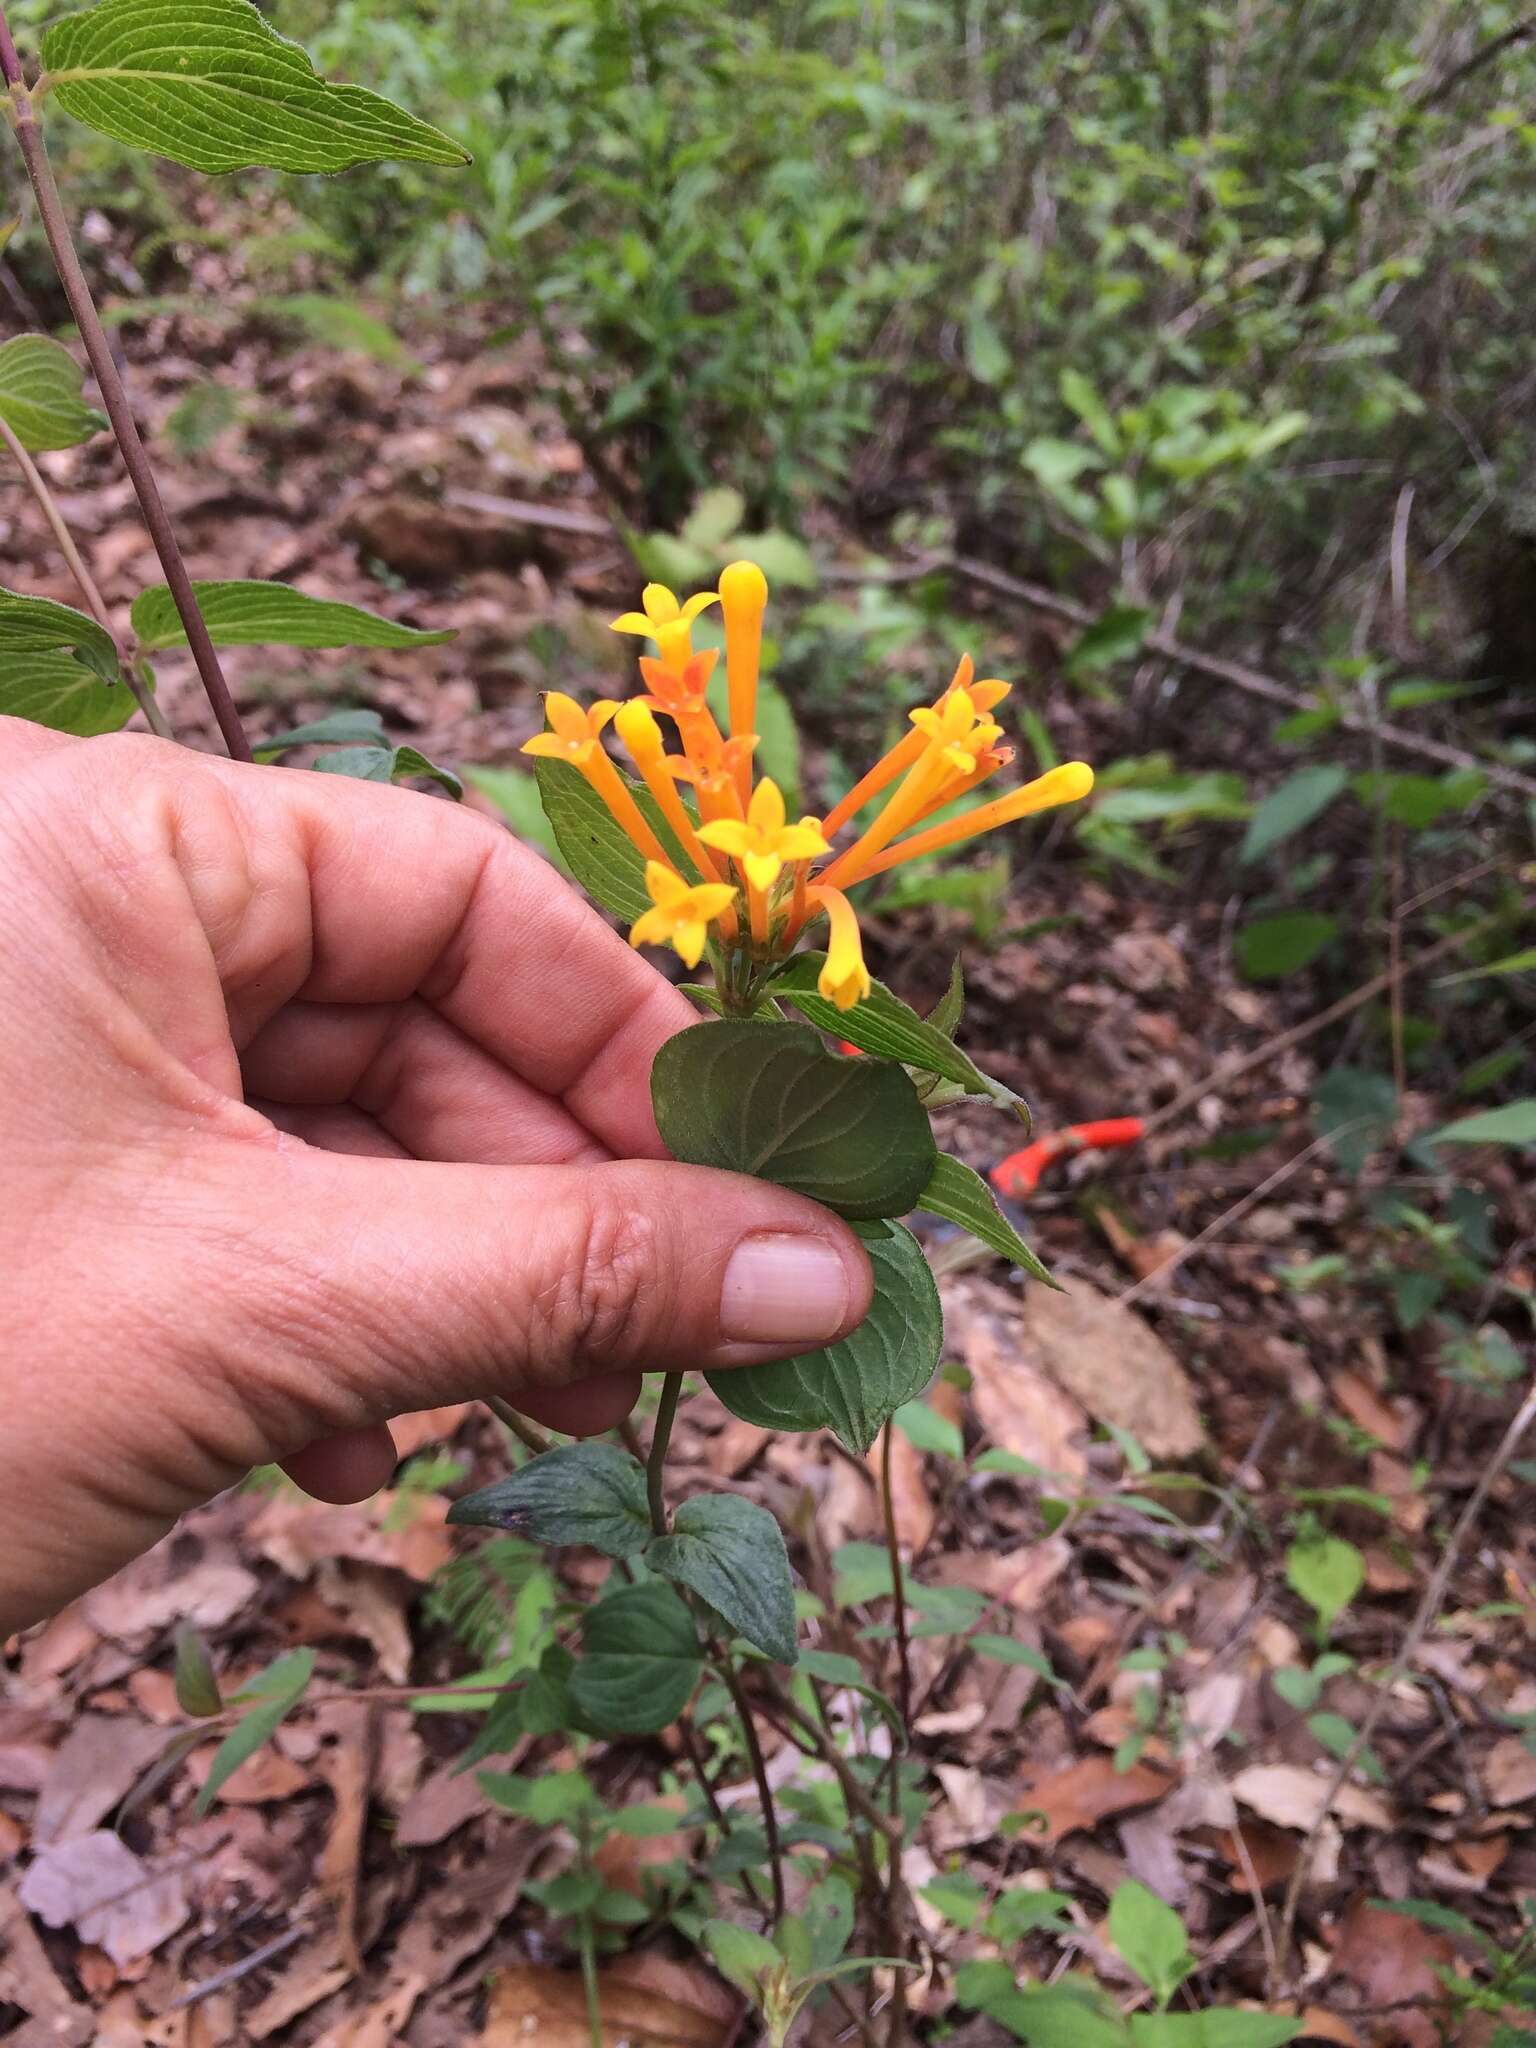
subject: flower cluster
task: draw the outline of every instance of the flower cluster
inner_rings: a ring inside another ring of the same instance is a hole
[[[738,987],[789,953],[809,923],[824,918],[829,929],[820,992],[844,1011],[871,991],[856,917],[845,890],[895,866],[1088,794],[1094,775],[1084,763],[1066,763],[1002,796],[940,820],[938,814],[993,776],[1014,758],[991,714],[1011,687],[998,679],[977,680],[967,656],[934,704],[910,712],[911,728],[824,817],[789,820],[780,788],[768,777],[753,778],[761,639],[768,584],[758,566],[741,560],[722,570],[718,590],[679,601],[664,585],[646,586],[642,611],[622,614],[613,628],[651,640],[656,652],[639,659],[647,693],[621,703],[603,699],[587,710],[560,692],[546,697],[548,730],[525,743],[525,753],[566,761],[585,777],[645,860],[651,906],[632,926],[632,944],[669,944],[694,968],[715,932],[724,968],[739,967]],[[692,650],[693,621],[719,603],[724,623],[728,731],[723,733],[707,697],[717,652]],[[670,850],[603,746],[610,722],[675,844]],[[680,751],[669,751],[662,719],[673,728]],[[839,851],[833,843],[846,829],[852,835]]]

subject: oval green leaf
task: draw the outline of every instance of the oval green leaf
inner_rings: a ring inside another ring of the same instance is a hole
[[[0,415],[26,449],[35,454],[76,446],[107,428],[107,419],[82,402],[83,371],[66,348],[56,341],[41,335],[22,335],[0,345]]]
[[[793,1665],[797,1654],[793,1586],[783,1534],[774,1516],[739,1495],[715,1494],[694,1496],[677,1508],[671,1533],[653,1540],[645,1552],[645,1563],[658,1574],[696,1593],[754,1647],[781,1663]]]
[[[58,20],[42,38],[42,54],[54,96],[63,109],[87,125],[122,142],[206,173],[262,167],[295,172],[339,172],[359,163],[387,160],[463,165],[469,154],[447,136],[363,87],[324,82],[301,47],[278,34],[249,0],[100,0],[98,5]]]
[[[365,648],[396,649],[440,644],[455,638],[454,628],[431,631],[412,628],[348,603],[315,597],[278,582],[257,580],[197,581],[193,587],[212,641],[219,647],[276,645],[297,648]],[[131,620],[142,647],[148,652],[186,646],[186,634],[168,587],[157,584],[140,593],[132,605]]]
[[[680,1161],[747,1173],[807,1195],[851,1219],[869,1219],[904,1215],[918,1202],[938,1155],[926,1113],[903,1069],[885,1062],[850,1060],[830,1054],[809,1027],[734,1019],[696,1024],[663,1044],[652,1068],[652,1095],[659,1131]]]
[[[679,1595],[658,1579],[617,1590],[588,1611],[582,1629],[583,1653],[570,1677],[570,1693],[578,1709],[595,1730],[608,1734],[653,1733],[674,1721],[687,1704],[703,1666],[693,1619]]]
[[[943,1332],[942,1313],[935,1282],[914,1236],[897,1222],[860,1228],[875,1274],[874,1300],[867,1318],[848,1338],[819,1351],[764,1365],[707,1374],[708,1384],[730,1412],[763,1428],[793,1431],[830,1428],[850,1451],[862,1456],[894,1411],[924,1391],[939,1361]]]
[[[9,653],[0,642],[0,715],[22,718],[65,733],[86,737],[117,731],[127,723],[137,706],[131,693],[124,683],[111,684],[68,652]]]
[[[532,1459],[520,1470],[454,1503],[446,1516],[450,1524],[492,1527],[522,1535],[546,1545],[586,1545],[609,1557],[624,1558],[643,1550],[651,1535],[645,1476],[636,1459],[616,1445],[589,1439],[557,1447]]]

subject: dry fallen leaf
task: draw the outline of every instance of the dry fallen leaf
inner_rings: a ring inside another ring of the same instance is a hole
[[[1497,1740],[1483,1762],[1483,1779],[1490,1802],[1498,1808],[1520,1805],[1536,1797],[1536,1757],[1520,1737],[1511,1735]]]
[[[934,1504],[925,1476],[922,1454],[900,1429],[892,1429],[890,1437],[891,1492],[902,1548],[909,1559],[915,1557],[924,1550],[933,1536],[936,1518]],[[880,1483],[883,1453],[882,1443],[878,1439],[867,1455],[865,1461],[877,1488]]]
[[[965,1363],[972,1376],[971,1401],[976,1415],[991,1444],[1030,1462],[1054,1478],[1072,1482],[1083,1478],[1087,1469],[1082,1440],[1086,1435],[1086,1419],[1080,1407],[1038,1368],[1024,1361],[1018,1339],[1000,1319],[973,1316],[964,1335]]]
[[[1028,1291],[1024,1315],[1026,1354],[1094,1418],[1127,1431],[1155,1458],[1180,1458],[1195,1454],[1205,1441],[1193,1385],[1181,1362],[1139,1313],[1097,1290],[1077,1275],[1063,1293],[1037,1287]]]
[[[1403,1915],[1381,1909],[1362,1895],[1353,1902],[1340,1924],[1330,1976],[1344,1979],[1354,1994],[1350,2001],[1373,2007],[1402,2007],[1404,2001],[1420,2000],[1419,2009],[1401,2009],[1382,2016],[1372,2027],[1373,2048],[1438,2048],[1446,2037],[1441,2023],[1448,2011],[1448,1997],[1436,1970],[1454,1960],[1454,1944],[1445,1935]]]
[[[54,1756],[39,1796],[33,1824],[34,1841],[42,1846],[86,1834],[117,1807],[143,1771],[166,1749],[168,1739],[164,1730],[152,1724],[89,1713],[78,1720]]]
[[[1391,1451],[1404,1451],[1411,1443],[1418,1427],[1418,1415],[1412,1404],[1401,1396],[1389,1401],[1378,1394],[1361,1374],[1347,1369],[1333,1375],[1328,1384],[1332,1398],[1351,1420]]]
[[[591,2038],[580,1977],[537,1964],[520,1964],[499,1972],[494,1982],[481,2042],[487,2048],[590,2048]],[[599,1978],[605,2048],[707,2048],[723,2048],[732,2022],[713,2009],[618,1981],[614,1972],[606,1969]]]
[[[1045,1815],[1044,1829],[1028,1828],[1024,1840],[1050,1845],[1077,1831],[1091,1828],[1106,1816],[1148,1805],[1164,1796],[1177,1781],[1172,1775],[1138,1762],[1125,1772],[1117,1772],[1110,1757],[1095,1755],[1058,1771],[1025,1782],[1020,1804],[1024,1810]]]
[[[256,1806],[285,1801],[312,1784],[311,1774],[268,1742],[248,1758],[220,1785],[215,1804]],[[207,1777],[216,1753],[216,1745],[211,1743],[188,1759],[187,1769],[189,1778],[200,1789]]]
[[[230,1559],[208,1556],[188,1567],[178,1567],[172,1554],[173,1538],[169,1538],[109,1580],[83,1596],[80,1605],[84,1618],[101,1634],[132,1644],[186,1621],[205,1631],[217,1628],[254,1604],[259,1588],[254,1574]]]
[[[152,1952],[184,1923],[190,1911],[180,1870],[158,1871],[131,1851],[113,1831],[99,1830],[47,1847],[34,1860],[17,1888],[20,1902],[52,1928],[73,1925],[83,1941],[96,1944],[117,1964],[126,1964]]]
[[[1306,1830],[1314,1826],[1323,1813],[1329,1778],[1304,1766],[1283,1764],[1249,1766],[1230,1781],[1230,1791],[1244,1806],[1279,1827]],[[1344,1824],[1387,1830],[1395,1826],[1393,1811],[1384,1796],[1365,1788],[1344,1784],[1336,1795],[1331,1811]]]
[[[400,1978],[376,2001],[371,2001],[365,2009],[348,2013],[315,2039],[312,2048],[391,2048],[404,2037],[404,2031],[426,1986],[422,1977]]]
[[[398,1569],[417,1581],[427,1581],[451,1554],[452,1544],[444,1525],[448,1503],[442,1496],[423,1494],[403,1496],[383,1491],[362,1504],[335,1506],[288,1493],[272,1497],[248,1531],[253,1546],[292,1578],[303,1580],[319,1565],[341,1558]]]

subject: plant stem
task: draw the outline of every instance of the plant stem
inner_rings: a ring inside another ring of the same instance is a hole
[[[0,68],[9,86],[14,128],[53,259],[205,691],[231,757],[248,762],[253,755],[198,603],[187,568],[141,439],[126,390],[76,252],[42,132],[0,6]]]
[[[782,1920],[786,1907],[782,1844],[766,1764],[749,1705],[738,1674],[728,1653],[720,1658],[715,1668],[730,1694],[737,1711],[758,1792],[768,1846],[773,1895],[774,1924]]]
[[[664,1485],[664,1467],[684,1377],[680,1371],[665,1374],[647,1464],[647,1487],[651,1524],[655,1535],[663,1536],[668,1532]]]
[[[580,1957],[590,2043],[592,2048],[605,2048],[597,1970],[593,1925],[590,1915],[583,1913],[581,1921]]]
[[[534,1455],[541,1455],[553,1448],[551,1439],[500,1397],[486,1396],[486,1406]]]
[[[892,1487],[892,1426],[888,1421],[881,1434],[880,1489],[885,1538],[892,1574],[895,1634],[899,1664],[899,1706],[904,1727],[910,1732],[913,1690],[907,1610]]]
[[[93,619],[116,639],[115,629],[99,589],[86,566],[61,511],[46,482],[27,449],[5,420],[0,418],[0,437],[12,456],[47,523]],[[152,729],[160,738],[175,738],[144,680],[131,664],[125,667],[126,682]]]

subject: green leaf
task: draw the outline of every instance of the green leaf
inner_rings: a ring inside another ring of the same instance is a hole
[[[22,718],[62,732],[88,737],[120,730],[137,709],[135,699],[124,683],[109,683],[70,654],[61,652],[11,654],[0,647],[0,715]]]
[[[652,1098],[660,1134],[678,1161],[750,1174],[816,1199],[849,1219],[870,1219],[903,1215],[915,1205],[930,1177],[937,1154],[928,1117],[910,1080],[899,1067],[882,1062],[843,1059],[827,1051],[814,1031],[802,1026],[733,1019],[695,1024],[662,1044],[652,1067]]]
[[[535,847],[558,867],[565,868],[558,842],[545,814],[537,780],[532,773],[519,768],[472,766],[464,767],[463,778],[497,807],[517,838]]]
[[[571,1825],[596,1810],[601,1803],[590,1781],[581,1770],[542,1773],[537,1777],[523,1777],[510,1773],[487,1771],[477,1773],[477,1782],[495,1805],[544,1827]]]
[[[321,755],[312,765],[314,771],[341,775],[387,784],[397,784],[422,779],[434,780],[456,799],[462,796],[462,784],[454,773],[430,761],[413,746],[402,745],[394,748],[365,746],[338,748]]]
[[[1237,958],[1244,975],[1253,980],[1278,980],[1311,964],[1336,938],[1340,929],[1338,919],[1321,913],[1297,911],[1253,921],[1238,932],[1236,943]]]
[[[76,446],[109,426],[106,418],[84,404],[80,396],[85,375],[68,350],[55,340],[41,335],[21,335],[0,346],[0,415],[29,452],[36,453]]]
[[[959,1427],[923,1401],[912,1401],[903,1404],[893,1415],[893,1422],[917,1449],[954,1460],[962,1460],[964,1455],[964,1438]]]
[[[1087,471],[1104,467],[1102,455],[1084,443],[1044,435],[1033,440],[1024,449],[1022,458],[1024,465],[1046,489],[1055,493],[1073,484]]]
[[[1323,813],[1348,784],[1348,770],[1340,763],[1328,763],[1301,769],[1289,777],[1258,805],[1250,821],[1238,856],[1245,865],[1261,859]]]
[[[678,1594],[657,1579],[619,1589],[588,1610],[583,1625],[583,1654],[570,1678],[571,1695],[582,1715],[604,1734],[653,1734],[674,1721],[687,1705],[703,1666],[692,1615]]]
[[[940,1876],[920,1889],[920,1896],[950,1923],[965,1932],[972,1932],[985,1917],[989,1893],[977,1880],[964,1871],[954,1871]]]
[[[196,1717],[212,1716],[222,1712],[224,1703],[206,1646],[194,1627],[185,1622],[177,1632],[174,1671],[176,1700],[183,1712]]]
[[[731,1413],[765,1428],[796,1431],[831,1428],[848,1449],[861,1456],[896,1409],[922,1392],[936,1368],[942,1345],[942,1313],[934,1280],[915,1238],[900,1223],[888,1223],[860,1228],[876,1279],[873,1304],[864,1322],[848,1337],[822,1350],[780,1362],[706,1375],[710,1387]]]
[[[317,1653],[310,1647],[285,1654],[243,1688],[235,1698],[259,1702],[232,1729],[216,1752],[208,1776],[199,1793],[193,1812],[199,1817],[207,1813],[222,1786],[235,1771],[270,1739],[285,1717],[300,1700],[313,1673]]]
[[[193,586],[211,638],[217,647],[279,646],[310,649],[350,647],[396,649],[440,644],[455,638],[455,629],[425,630],[411,628],[349,603],[315,597],[279,582],[254,580],[198,581]],[[168,587],[159,584],[142,591],[132,605],[131,620],[142,647],[149,652],[186,646],[186,635]]]
[[[1132,2048],[1279,2048],[1302,2033],[1302,2021],[1261,2012],[1216,2010],[1198,2013],[1132,2015],[1129,2022]]]
[[[1068,675],[1075,678],[1094,674],[1138,655],[1151,620],[1151,613],[1144,608],[1130,605],[1114,605],[1085,629],[1066,657],[1064,666]]]
[[[718,487],[699,494],[679,536],[689,546],[711,551],[721,549],[739,529],[746,512],[746,503],[741,493],[730,487]]]
[[[762,2003],[762,1980],[766,1974],[777,1973],[782,1967],[782,1957],[770,1941],[753,1931],[721,1919],[712,1919],[705,1922],[701,1931],[703,1945],[722,1976],[754,2006]]]
[[[1324,1534],[1293,1541],[1286,1554],[1286,1577],[1290,1587],[1317,1613],[1321,1630],[1326,1634],[1341,1611],[1349,1604],[1364,1583],[1364,1563],[1357,1546],[1343,1539]]]
[[[612,1558],[625,1558],[643,1550],[651,1535],[645,1475],[637,1460],[617,1445],[593,1439],[560,1446],[531,1459],[521,1469],[454,1503],[447,1513],[448,1523],[461,1526],[487,1526],[510,1531],[546,1545],[584,1545]]]
[[[1392,1137],[1398,1108],[1396,1088],[1389,1076],[1341,1065],[1326,1072],[1315,1087],[1311,1106],[1314,1129],[1329,1140],[1330,1149],[1341,1170],[1355,1178],[1361,1173],[1372,1155]]]
[[[797,954],[771,985],[772,994],[793,1004],[818,1028],[879,1058],[898,1062],[951,1081],[969,1095],[984,1096],[1017,1112],[1026,1124],[1030,1121],[1027,1106],[1014,1092],[987,1076],[954,1043],[945,1022],[922,1018],[882,983],[874,981],[870,995],[845,1013],[817,992],[817,983],[826,955],[820,951]]]
[[[782,1531],[772,1515],[739,1495],[694,1495],[676,1510],[671,1534],[653,1539],[644,1556],[650,1569],[696,1593],[753,1646],[780,1663],[794,1665],[797,1654],[793,1586]]]
[[[645,884],[645,859],[611,815],[601,798],[574,766],[559,759],[538,759],[535,774],[544,811],[566,867],[591,897],[616,916],[631,924],[652,906]]]
[[[844,1654],[806,1648],[801,1650],[797,1669],[800,1674],[841,1690],[851,1691],[868,1700],[885,1721],[900,1744],[905,1745],[905,1731],[899,1712],[887,1695],[871,1684],[857,1660]]]
[[[301,745],[357,744],[382,747],[387,745],[382,718],[373,710],[359,708],[338,711],[313,722],[290,729],[257,744],[254,749],[256,760],[264,762]]]
[[[263,167],[294,172],[337,172],[359,163],[388,160],[460,165],[470,158],[451,138],[364,88],[322,81],[302,48],[276,33],[249,0],[100,0],[98,5],[56,21],[42,39],[42,56],[57,102],[74,117],[121,142],[206,173]]]
[[[46,598],[20,594],[0,589],[0,677],[9,675],[11,654],[29,654],[62,649],[72,650],[103,680],[115,679],[119,672],[118,651],[111,635],[92,618],[70,606]]]
[[[974,1654],[1035,1671],[1043,1679],[1056,1687],[1063,1684],[1044,1653],[1010,1637],[982,1632],[969,1638],[966,1645]]]
[[[1482,966],[1475,967],[1437,978],[1435,986],[1443,987],[1456,985],[1472,980],[1493,976],[1536,972],[1536,947],[1530,947]]]
[[[942,1152],[920,1199],[921,1208],[956,1223],[1008,1261],[1055,1289],[1059,1285],[1001,1212],[987,1183],[970,1166]]]
[[[1525,1098],[1492,1110],[1472,1114],[1428,1134],[1427,1142],[1476,1144],[1489,1143],[1520,1145],[1536,1144],[1536,1098]]]
[[[1037,1931],[1067,1931],[1071,1928],[1070,1913],[1072,1901],[1069,1895],[1053,1889],[1032,1890],[1023,1887],[1004,1892],[986,1918],[985,1929],[990,1938],[1000,1943],[1016,1942],[1029,1933]]]
[[[1195,1964],[1182,1921],[1177,1913],[1146,1886],[1132,1878],[1119,1885],[1111,1898],[1107,1922],[1110,1940],[1123,1959],[1162,2003],[1166,2005]]]

